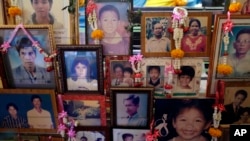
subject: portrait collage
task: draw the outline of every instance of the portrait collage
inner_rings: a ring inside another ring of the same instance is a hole
[[[183,0],[178,1],[170,0],[159,1],[155,0],[63,0],[59,2],[55,0],[0,0],[0,125],[0,141],[62,141],[66,140],[75,141],[224,141],[236,140],[230,134],[235,127],[247,126],[250,122],[250,66],[250,30],[249,13],[250,0],[227,1],[223,0]]]

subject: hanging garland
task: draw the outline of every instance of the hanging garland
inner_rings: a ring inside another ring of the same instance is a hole
[[[241,3],[240,2],[236,2],[236,0],[232,0],[232,2],[230,4],[228,10],[229,8],[229,12],[234,13],[238,12],[241,8]]]

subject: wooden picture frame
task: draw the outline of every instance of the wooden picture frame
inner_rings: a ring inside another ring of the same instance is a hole
[[[103,73],[102,50],[102,46],[100,45],[57,45],[58,52],[59,72],[59,77],[60,75],[62,81],[59,85],[60,87],[60,91],[64,93],[70,92],[89,93],[103,94],[104,89],[103,86]],[[79,69],[85,69],[87,67],[87,71],[78,72],[82,70]],[[83,75],[85,76],[80,76]]]
[[[62,105],[59,106],[63,106],[64,111],[68,113],[69,118],[73,118],[73,119],[78,121],[79,123],[78,127],[79,126],[106,126],[107,121],[106,120],[106,115],[105,96],[103,95],[78,95],[73,93],[70,95],[62,95],[61,97]]]
[[[130,40],[131,40],[130,36],[130,32],[126,30],[126,28],[129,24],[127,13],[127,11],[131,9],[132,6],[131,1],[125,0],[97,0],[95,3],[97,7],[96,10],[97,19],[98,23],[98,29],[99,29],[103,30],[105,35],[101,42],[103,46],[103,54],[104,56],[111,55],[127,55],[131,54]],[[108,11],[112,11],[118,15],[119,13],[119,16],[117,16],[117,19],[113,20],[111,24],[106,21],[104,23],[104,20],[100,20],[101,17],[99,13],[101,10],[102,12],[101,16],[102,15]],[[92,29],[91,29],[88,24],[87,29],[87,36],[88,44],[94,44],[94,42],[91,36]],[[109,25],[113,25],[110,28]]]
[[[95,141],[110,141],[110,132],[108,128],[109,127],[103,126],[99,126],[101,127],[76,127],[76,140],[77,140],[81,141],[80,140],[83,136],[83,138],[85,137],[88,139],[86,140]]]
[[[231,124],[249,124],[250,122],[250,120],[247,120],[247,116],[250,115],[250,100],[249,96],[250,92],[249,84],[250,86],[250,81],[245,81],[244,83],[240,83],[236,81],[226,81],[225,84],[224,93],[224,103],[225,111],[222,112],[222,117],[221,124],[225,126]],[[234,105],[240,107],[237,109],[233,109]]]
[[[46,1],[46,3],[47,4],[43,5],[46,10],[47,13],[48,11],[50,23],[53,27],[55,43],[58,44],[69,44],[72,42],[73,36],[72,36],[74,33],[70,30],[71,20],[70,15],[67,9],[63,10],[61,9],[69,5],[69,2],[66,0],[61,1],[63,2],[58,3]],[[42,24],[43,23],[38,23],[35,19],[36,15],[35,8],[37,7],[36,5],[31,3],[31,1],[27,2],[26,0],[22,0],[18,3],[20,3],[20,7],[22,8],[22,23],[24,23],[26,25]],[[72,35],[71,36],[71,31],[72,33]]]
[[[57,117],[57,112],[55,96],[55,91],[52,89],[0,89],[0,102],[2,114],[1,119],[2,125],[1,131],[5,131],[7,129],[5,128],[13,129],[21,133],[32,133],[30,132],[36,133],[41,132],[45,133],[49,132],[52,133],[56,132],[56,128],[58,124]],[[11,123],[7,120],[11,117],[6,109],[7,106],[8,108],[9,109],[16,110],[18,115],[19,121],[20,123],[16,125]],[[35,110],[34,106],[42,108],[42,113],[36,114],[37,112]],[[21,130],[18,129],[23,129]]]
[[[146,140],[146,136],[148,132],[149,134],[150,130],[151,129],[144,129],[128,128],[112,128],[112,140],[115,141],[122,141],[124,140],[123,137],[129,137],[127,138],[132,137],[133,139],[134,140],[138,141],[142,141]]]
[[[21,140],[19,141],[28,141],[26,140],[31,141],[39,141],[39,136],[35,136],[25,135],[21,135],[20,138]]]
[[[5,19],[4,16],[5,18],[4,12],[5,14],[4,9],[5,11],[4,6],[4,0],[1,0],[0,7],[1,14],[0,15],[0,25],[3,25],[5,23]]]
[[[177,98],[165,99],[167,98],[163,98],[161,99],[155,99],[155,105],[154,103],[155,110],[153,127],[152,128],[156,130],[158,129],[159,131],[159,135],[158,139],[161,140],[169,140],[177,137],[180,131],[175,130],[179,130],[188,126],[195,126],[188,123],[188,121],[196,118],[196,120],[198,116],[199,118],[203,124],[199,125],[199,129],[197,128],[200,134],[200,138],[197,140],[201,140],[205,139],[210,140],[207,138],[205,138],[210,136],[207,131],[212,124],[212,117],[214,110],[213,105],[215,101],[214,99],[208,98],[183,99]],[[194,136],[189,136],[189,139],[194,140]],[[183,134],[179,136],[186,137],[187,134]],[[180,122],[182,118],[184,122]],[[197,123],[192,122],[192,124],[196,124]],[[195,136],[195,137],[199,136],[199,135]]]
[[[146,57],[170,57],[170,52],[173,48],[173,44],[171,40],[172,40],[172,36],[168,31],[168,27],[172,26],[171,25],[171,16],[172,16],[171,12],[142,12],[141,23],[141,53]],[[162,40],[163,43],[160,44],[162,44],[157,50],[153,50],[155,49],[152,45],[151,49],[148,44],[154,44],[149,42],[148,40],[151,39],[151,38],[153,34],[153,24],[154,24],[158,23],[157,25],[160,26],[161,24],[163,28],[162,30],[164,38]]]
[[[249,19],[249,15],[231,15],[230,19],[232,20],[234,25],[233,26],[232,31],[233,35],[229,33],[229,37],[228,54],[227,61],[229,65],[233,67],[233,73],[229,75],[226,76],[218,74],[217,70],[218,64],[222,63],[222,59],[221,59],[224,52],[224,45],[223,40],[222,40],[224,35],[223,32],[223,23],[225,23],[227,19],[227,15],[221,14],[217,15],[216,14],[215,26],[213,35],[212,50],[213,54],[214,52],[214,57],[210,57],[209,74],[207,94],[209,96],[214,96],[215,94],[216,87],[216,83],[218,80],[229,81],[246,81],[250,80],[250,68],[247,62],[249,62],[250,60],[250,52],[247,53],[245,57],[241,57],[244,58],[238,61],[240,62],[234,62],[237,60],[235,56],[236,40],[237,34],[241,32],[238,31],[245,29],[247,30],[250,29]],[[242,31],[245,32],[247,31]]]
[[[48,64],[45,60],[45,54],[48,54],[48,56],[53,53],[55,45],[54,43],[53,36],[52,27],[49,25],[2,25],[0,28],[0,37],[3,38],[5,44],[9,44],[11,46],[6,49],[7,53],[3,54],[3,61],[5,74],[2,79],[3,80],[4,88],[43,88],[41,89],[55,88],[56,84],[55,76],[55,72],[53,69],[49,68]],[[33,67],[35,69],[31,70],[33,74],[29,73],[25,70],[32,68]],[[29,52],[30,53],[28,58],[23,56]],[[53,61],[51,61],[51,68],[53,65]],[[4,43],[2,45],[3,49],[4,49]]]
[[[112,101],[111,106],[111,125],[114,127],[128,127],[145,128],[149,128],[149,125],[152,119],[152,112],[153,104],[152,106],[153,98],[153,92],[154,88],[149,87],[149,88],[145,87],[135,88],[123,88],[119,87],[121,88],[110,88],[111,92],[111,100],[109,101]],[[131,101],[133,100],[134,102]]]

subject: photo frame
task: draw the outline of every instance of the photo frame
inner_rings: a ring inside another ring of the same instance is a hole
[[[208,140],[210,139],[206,137],[211,137],[207,132],[212,122],[212,117],[214,110],[213,105],[215,101],[214,99],[210,98],[197,98],[187,99],[173,98],[169,99],[163,98],[155,99],[155,103],[154,105],[155,109],[154,118],[153,129],[157,130],[158,128],[159,134],[158,140],[162,140],[160,141],[174,139],[178,138],[178,136],[185,137],[187,134],[178,135],[178,130],[185,128],[183,127],[192,126],[188,124],[187,125],[187,121],[198,117],[200,118],[202,123],[199,127],[199,133],[201,133],[202,134],[196,136],[200,137],[199,139],[203,138]],[[189,135],[189,139],[194,140],[194,137],[190,136]],[[180,112],[178,111],[182,111],[181,114],[181,117],[179,116]],[[181,119],[185,120],[185,122],[181,122]]]
[[[224,103],[225,111],[222,112],[222,117],[221,124],[225,126],[229,126],[231,124],[249,124],[250,122],[250,120],[247,118],[250,113],[250,103],[249,105],[250,100],[249,96],[250,92],[250,87],[249,89],[250,81],[246,81],[243,83],[239,83],[236,81],[226,81],[225,83],[225,87],[223,91],[225,92],[224,95]],[[234,106],[239,108],[233,108]]]
[[[148,87],[143,87],[139,88],[110,88],[111,92],[111,96],[110,97],[112,102],[111,105],[111,112],[110,110],[111,116],[111,125],[114,127],[128,127],[145,128],[149,128],[150,123],[152,119],[152,112],[153,104],[152,106],[153,98],[153,92],[154,88]]]
[[[125,0],[97,0],[95,3],[97,7],[96,10],[97,19],[98,25],[97,23],[98,29],[104,30],[103,31],[105,35],[106,36],[102,39],[101,43],[103,46],[103,54],[104,56],[111,55],[127,55],[131,54],[130,44],[131,40],[130,35],[131,37],[130,32],[126,30],[126,28],[129,24],[127,13],[127,11],[131,9],[132,6],[131,1]],[[116,20],[112,22],[112,27],[106,26],[108,22],[103,22],[105,21],[99,19],[103,13],[107,13],[104,11],[113,11],[118,15]],[[88,44],[94,44],[94,42],[91,36],[92,29],[91,29],[88,24],[87,29],[87,38]],[[103,11],[102,14],[99,14],[100,11]]]
[[[6,46],[2,43],[2,50],[6,49],[6,53],[2,55],[3,59],[4,71],[4,75],[2,79],[3,80],[4,88],[40,88],[44,89],[55,88],[56,83],[55,76],[55,71],[53,71],[53,61],[49,60],[45,61],[46,57],[52,57],[49,55],[53,54],[55,44],[54,44],[52,28],[50,25],[23,25],[4,25],[0,26],[0,38],[3,38],[3,40],[6,45],[9,44],[10,48],[5,48]],[[30,52],[29,58],[24,58],[24,54],[27,52]],[[23,47],[28,46],[32,48],[25,48]],[[26,70],[32,72],[32,74],[27,72]]]
[[[210,96],[214,96],[215,94],[216,87],[216,83],[218,80],[229,81],[246,81],[250,80],[250,70],[249,65],[244,65],[244,62],[246,62],[250,61],[250,58],[248,54],[238,63],[237,62],[238,66],[235,66],[236,56],[234,59],[230,59],[234,57],[235,53],[236,38],[239,31],[245,29],[249,29],[250,25],[248,21],[248,16],[246,15],[231,15],[230,19],[232,20],[234,25],[233,24],[232,31],[233,35],[229,33],[229,37],[230,41],[228,47],[228,54],[227,61],[229,65],[233,67],[233,73],[229,75],[225,76],[221,75],[217,73],[217,66],[221,63],[222,59],[221,59],[224,52],[224,44],[222,40],[223,38],[223,28],[222,30],[223,23],[225,23],[227,19],[227,15],[220,14],[216,16],[215,23],[214,33],[212,45],[212,52],[214,52],[214,56],[210,57],[209,74],[208,83],[207,95]]]
[[[109,129],[105,126],[101,126],[99,127],[77,127],[76,130],[77,131],[76,134],[76,140],[79,140],[80,141],[81,138],[85,138],[86,136],[87,140],[96,141],[109,141],[110,139],[110,133]]]
[[[20,139],[21,137],[21,141],[28,141],[26,140],[31,141],[39,141],[39,136],[33,136],[25,135],[21,135]]]
[[[1,25],[5,23],[5,22],[4,19],[5,21],[4,15],[5,11],[4,13],[4,2],[5,1],[1,0],[0,7],[1,14],[0,15],[0,23]]]
[[[170,57],[170,52],[172,49],[173,44],[172,40],[172,36],[170,32],[168,32],[168,27],[172,26],[171,25],[171,16],[172,16],[171,12],[142,12],[141,23],[141,53],[146,57]],[[157,49],[153,48],[153,44],[151,48],[150,48],[151,44],[148,40],[153,36],[153,23],[159,23],[159,26],[162,25],[163,29],[163,36],[162,45]]]
[[[100,45],[57,45],[57,48],[59,53],[58,55],[59,75],[62,81],[59,85],[60,89],[63,93],[72,92],[86,93],[91,94],[89,93],[103,94],[104,89],[103,86],[103,73],[102,50],[102,46]]]
[[[103,95],[77,95],[73,93],[70,95],[62,95],[61,98],[63,105],[59,105],[62,106],[63,106],[64,111],[66,111],[69,117],[74,119],[78,121],[79,122],[79,126],[106,126],[106,113],[105,100],[105,96]]]
[[[45,7],[49,9],[49,11],[45,11],[49,13],[48,16],[50,20],[50,24],[53,26],[53,30],[55,42],[57,44],[70,44],[72,41],[74,33],[75,34],[70,28],[71,23],[70,21],[75,19],[71,19],[70,16],[70,15],[67,9],[63,10],[61,9],[69,5],[69,2],[67,0],[63,0],[63,1],[57,4],[55,3],[47,3],[46,6],[51,6],[49,7]],[[42,24],[35,20],[36,15],[35,10],[36,12],[35,8],[36,6],[30,2],[28,2],[25,0],[21,0],[20,4],[22,8],[22,22],[26,25]],[[72,35],[71,33],[72,31]]]
[[[0,130],[5,132],[6,128],[15,130],[16,129],[21,129],[23,130],[18,130],[18,132],[22,133],[36,133],[40,132],[47,133],[47,132],[54,133],[56,132],[56,128],[58,124],[56,118],[57,120],[57,112],[55,96],[55,91],[52,89],[0,89],[0,96],[1,108],[0,108],[3,114],[1,114],[0,120],[3,126]],[[16,110],[19,120],[20,123],[16,124],[11,123],[8,119],[12,118],[11,117],[6,109],[7,106],[8,108],[9,109]],[[42,114],[36,114],[37,112],[35,110],[34,106],[38,107],[36,108],[41,108]]]
[[[106,72],[105,77],[107,79],[105,79],[108,86],[106,87],[133,87],[133,76],[134,72],[133,72],[131,63],[129,61],[129,57],[131,56],[106,56],[105,59]],[[130,77],[127,79],[132,81],[128,81],[128,82],[124,80],[119,81],[119,78],[124,79],[124,71],[125,70],[130,73]],[[121,74],[119,73],[120,71],[123,72],[123,75],[121,72]]]
[[[151,129],[139,129],[131,128],[133,129],[129,128],[112,128],[112,139],[115,141],[122,141],[124,140],[123,137],[126,138],[124,137],[129,137],[127,138],[131,137],[135,140],[142,141],[146,140],[146,136],[148,132],[149,134],[150,130]]]

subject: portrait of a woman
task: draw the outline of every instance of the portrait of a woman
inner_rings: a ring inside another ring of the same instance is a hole
[[[204,35],[201,31],[201,23],[199,19],[191,19],[189,22],[189,29],[188,33],[186,33],[182,39],[181,46],[182,50],[186,52],[205,52],[206,50],[207,39],[206,35]]]
[[[91,74],[90,64],[87,58],[83,57],[76,57],[73,61],[71,68],[71,71],[70,76],[71,77],[67,78],[67,82],[68,90],[86,90],[84,91],[98,90],[98,83],[96,79],[92,79],[90,74]]]

